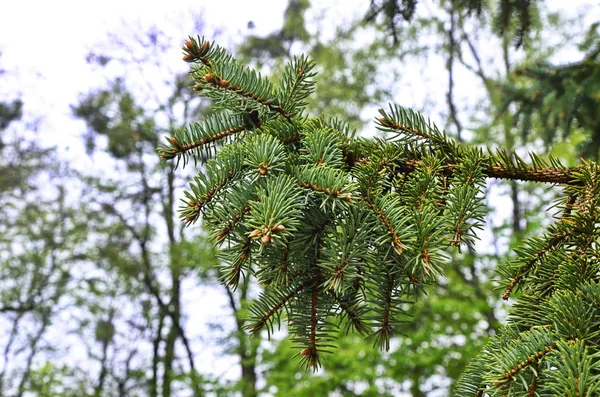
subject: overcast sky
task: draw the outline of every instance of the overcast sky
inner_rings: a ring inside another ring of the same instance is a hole
[[[26,116],[31,119],[42,117],[40,129],[43,143],[62,146],[61,137],[79,135],[81,123],[72,121],[69,105],[76,103],[78,95],[102,84],[104,79],[87,64],[85,58],[92,46],[107,40],[108,33],[122,31],[124,23],[130,26],[137,22],[144,26],[174,27],[179,32],[172,32],[178,39],[173,43],[174,55],[165,61],[170,62],[182,71],[187,70],[187,65],[180,60],[180,47],[187,35],[204,34],[211,35],[211,31],[220,31],[219,43],[228,48],[240,43],[248,30],[248,21],[254,22],[253,34],[264,35],[281,26],[287,0],[225,0],[213,1],[199,0],[147,1],[133,0],[71,1],[20,0],[7,2],[0,6],[0,69],[8,71],[2,78],[0,88],[0,100],[11,100],[17,94],[24,100]],[[365,0],[345,0],[340,12],[345,15],[355,14],[369,5]],[[186,14],[202,14],[209,32],[195,32],[190,20]],[[332,8],[342,0],[331,0],[326,2],[316,2],[319,8]]]

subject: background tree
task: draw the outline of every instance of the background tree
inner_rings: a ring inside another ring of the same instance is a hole
[[[113,159],[115,169],[121,169],[120,174],[110,178],[103,176],[87,180],[98,193],[93,201],[125,228],[119,239],[121,246],[118,251],[127,253],[123,262],[116,257],[109,266],[116,267],[118,279],[123,278],[123,294],[139,305],[144,318],[136,323],[143,336],[151,334],[152,364],[148,395],[172,396],[177,388],[189,387],[197,396],[206,391],[240,390],[244,396],[255,396],[257,380],[256,359],[259,340],[250,340],[243,330],[251,286],[248,282],[242,282],[234,292],[228,285],[223,288],[234,325],[232,333],[218,336],[221,353],[234,355],[240,363],[241,377],[237,384],[227,384],[217,379],[206,381],[199,372],[210,373],[211,368],[197,359],[201,344],[211,343],[210,338],[191,337],[182,300],[185,286],[201,285],[214,286],[220,275],[215,269],[218,264],[211,247],[205,244],[201,233],[186,237],[176,214],[183,181],[175,172],[176,164],[160,164],[153,154],[158,142],[206,113],[206,102],[199,99],[188,88],[192,83],[185,73],[173,72],[161,60],[173,39],[163,30],[152,28],[147,34],[130,43],[114,38],[104,51],[92,53],[89,58],[109,71],[112,64],[119,63],[127,70],[138,70],[144,75],[151,75],[157,71],[145,66],[150,63],[164,74],[175,73],[174,80],[164,81],[163,96],[156,93],[156,86],[151,89],[118,77],[101,90],[87,94],[73,110],[75,115],[85,120],[88,127],[87,143],[91,152],[101,137],[105,139],[107,151]],[[228,327],[217,321],[207,325],[222,333]],[[123,52],[134,55],[134,62],[118,55]],[[196,310],[195,305],[188,303],[188,310]],[[169,181],[166,186],[160,182],[165,178]]]
[[[2,209],[0,216],[0,291],[1,342],[2,358],[0,362],[0,394],[8,396],[21,396],[44,389],[47,396],[55,392],[51,383],[43,386],[42,379],[49,374],[60,375],[61,369],[52,365],[53,361],[62,356],[60,335],[56,334],[53,324],[62,316],[71,303],[67,292],[71,289],[76,277],[76,267],[82,264],[86,257],[86,224],[80,213],[86,206],[81,204],[76,210],[73,199],[67,195],[69,171],[65,164],[60,162],[52,148],[43,148],[37,143],[36,123],[21,119],[24,105],[20,99],[0,103],[0,205]],[[86,386],[82,383],[73,383],[69,389],[64,391],[65,395],[78,395]]]

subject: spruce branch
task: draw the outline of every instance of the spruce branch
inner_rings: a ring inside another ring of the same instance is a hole
[[[248,140],[246,146],[244,164],[256,173],[256,179],[269,173],[280,173],[284,171],[285,163],[287,159],[286,150],[283,144],[275,137],[269,134],[256,134]]]
[[[280,292],[272,288],[267,292],[262,292],[259,299],[254,304],[250,306],[250,311],[253,316],[246,328],[252,335],[257,333],[266,326],[269,339],[274,330],[275,319],[280,326],[280,312],[284,307],[290,301],[301,291],[305,288],[307,283],[303,282],[290,289],[285,292]]]
[[[491,178],[555,184],[568,185],[575,185],[581,184],[572,177],[579,171],[579,167],[565,168],[534,168],[524,164],[517,168],[517,166],[496,162],[492,159],[489,159],[482,164],[485,164],[483,171],[486,177]],[[395,172],[410,174],[421,165],[422,161],[417,159],[408,159],[396,165]],[[451,175],[459,167],[459,163],[452,162],[445,165],[446,168],[445,173]],[[362,161],[368,161],[364,157]]]
[[[297,275],[290,263],[289,250],[290,245],[288,242],[284,242],[280,250],[276,249],[265,251],[261,257],[261,265],[255,273],[256,278],[260,285],[267,287],[271,285],[280,286],[287,288],[296,280]]]
[[[251,209],[247,219],[247,225],[252,231],[249,236],[253,239],[258,240],[264,245],[272,242],[279,243],[281,239],[285,240],[290,237],[300,224],[301,209],[303,205],[302,194],[302,190],[297,187],[292,178],[286,175],[283,175],[267,179],[265,187],[258,190],[258,200],[254,201],[250,203]]]
[[[516,252],[519,256],[514,263],[518,266],[515,274],[510,277],[510,282],[502,295],[502,299],[507,300],[514,289],[534,268],[536,264],[543,260],[545,256],[550,254],[551,250],[560,245],[570,234],[568,230],[563,230],[557,225],[556,230],[552,227],[551,234],[542,238],[533,237],[525,243],[523,248],[518,248]]]
[[[197,91],[203,90],[205,96],[218,100],[233,98],[239,98],[238,104],[245,104],[249,100],[265,107],[269,110],[277,113],[290,120],[291,115],[289,111],[285,109],[275,100],[270,99],[275,89],[268,80],[246,68],[237,67],[235,63],[226,63],[223,65],[217,63],[212,71],[201,76],[197,74],[193,76],[198,84],[193,88]],[[222,91],[229,95],[223,96],[220,91]]]
[[[289,121],[281,118],[275,118],[277,119],[270,120],[261,125],[260,130],[279,139],[286,147],[291,145],[298,144],[302,138],[301,132],[304,126],[300,121],[293,119]]]
[[[304,55],[299,57],[294,57],[284,70],[281,82],[281,87],[282,97],[280,101],[282,108],[289,109],[289,114],[293,117],[299,117],[304,109],[309,104],[306,100],[314,91],[315,83],[312,78],[317,75],[313,70],[315,66],[314,62]]]
[[[227,184],[233,181],[237,174],[241,171],[243,162],[243,153],[240,147],[234,145],[230,145],[220,153],[215,159],[209,161],[206,166],[204,172],[199,172],[190,185],[190,191],[185,191],[186,200],[183,200],[185,205],[181,207],[181,216],[188,225],[196,222],[202,211],[222,190]]]
[[[221,229],[216,229],[216,234],[210,236],[217,242],[223,241],[240,223],[245,215],[249,213],[251,209],[251,205],[245,205],[241,210],[237,212],[229,219],[225,222],[225,226],[220,228]]]
[[[374,202],[367,202],[369,206],[376,214],[387,230],[393,247],[397,254],[400,255],[404,252],[405,247],[403,244],[403,240],[408,240],[412,229],[408,223],[408,214],[400,204],[400,198],[392,196],[385,196]]]
[[[499,267],[505,300],[518,287],[523,292],[510,312],[507,324],[466,371],[457,389],[466,396],[555,392],[554,383],[573,391],[567,376],[578,373],[586,394],[597,390],[590,359],[598,357],[600,342],[600,260],[600,167],[591,161],[569,169],[554,158],[543,159],[533,153],[527,162],[512,151],[487,150],[455,142],[419,113],[394,105],[380,112],[377,128],[392,135],[391,140],[357,138],[346,123],[325,117],[308,118],[302,114],[314,86],[314,64],[305,57],[294,58],[286,68],[278,85],[241,64],[220,47],[202,39],[189,39],[184,46],[184,60],[191,62],[197,93],[211,99],[218,112],[168,138],[168,146],[158,149],[162,160],[190,161],[216,152],[190,184],[180,215],[189,226],[203,214],[214,242],[225,249],[221,281],[235,288],[244,277],[255,277],[264,290],[251,308],[252,323],[246,328],[255,334],[266,326],[269,336],[285,309],[289,330],[303,366],[314,370],[321,365],[322,353],[330,352],[341,326],[368,334],[381,349],[389,349],[391,338],[402,330],[407,308],[419,298],[419,292],[438,279],[449,261],[448,248],[473,245],[484,219],[484,192],[486,178],[531,181],[561,185],[566,195],[556,201],[563,217],[538,237],[529,238],[516,252],[516,259]],[[569,350],[577,359],[559,367],[555,358]],[[573,371],[573,365],[587,366],[586,373]]]
[[[220,254],[220,258],[226,261],[230,266],[224,267],[222,268],[220,280],[234,291],[236,290],[242,278],[245,278],[244,271],[250,272],[250,262],[251,248],[250,239],[246,239],[246,241],[238,247],[231,248],[227,251],[225,251]]]
[[[410,145],[422,141],[427,142],[441,149],[448,150],[452,153],[456,151],[455,143],[451,140],[433,124],[425,119],[421,114],[410,109],[404,108],[398,105],[389,105],[389,113],[382,109],[378,110],[382,117],[376,119],[377,128],[382,131],[394,133],[396,138],[406,145]]]
[[[352,192],[354,189],[353,183],[349,182],[349,175],[343,171],[327,167],[311,167],[307,165],[303,165],[298,168],[295,173],[299,186],[325,194],[327,198],[337,199],[341,199],[346,202],[352,201]],[[325,203],[327,199],[322,202]]]
[[[298,296],[293,305],[294,313],[293,320],[289,323],[290,331],[295,347],[301,350],[295,355],[300,357],[300,365],[305,367],[306,370],[316,371],[321,365],[321,353],[331,353],[336,346],[332,343],[337,326],[330,321],[327,317],[331,314],[332,303],[334,302],[328,294],[320,287],[321,281],[321,276],[318,268],[313,267],[307,288],[303,291],[302,295]]]
[[[200,61],[204,66],[211,67],[211,61],[215,59],[222,59],[227,56],[227,51],[223,48],[200,37],[194,38],[190,36],[185,42],[182,48],[184,55],[182,60],[191,63]]]
[[[557,348],[552,353],[549,358],[549,363],[555,370],[549,372],[542,387],[542,392],[555,395],[592,396],[600,394],[600,353],[592,353],[589,347],[581,340],[576,340],[567,342],[560,340],[557,344]]]
[[[364,320],[366,312],[366,307],[355,294],[351,293],[341,296],[333,291],[327,291],[332,295],[339,306],[341,314],[340,319],[340,324],[346,320],[348,332],[351,328],[360,334],[367,335],[367,329]]]
[[[375,328],[375,332],[371,336],[374,340],[373,346],[378,345],[381,351],[389,351],[390,347],[390,338],[398,331],[396,327],[400,324],[399,316],[404,314],[399,307],[401,302],[398,299],[398,291],[396,290],[394,276],[390,273],[386,275],[381,275],[379,279],[375,280],[377,289],[374,293],[378,303],[375,307],[375,314],[370,317]]]
[[[157,151],[161,160],[166,161],[177,158],[176,169],[179,164],[179,160],[183,158],[183,166],[185,167],[190,156],[194,158],[194,164],[197,165],[197,161],[200,157],[201,150],[208,155],[211,151],[215,149],[215,143],[225,139],[239,133],[252,128],[248,121],[239,115],[223,113],[218,113],[204,119],[202,123],[192,123],[184,129],[177,131],[174,136],[166,137],[168,144],[166,147],[159,147]]]

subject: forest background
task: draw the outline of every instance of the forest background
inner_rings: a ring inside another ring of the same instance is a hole
[[[543,186],[514,182],[489,181],[487,226],[473,252],[464,252],[449,263],[444,278],[410,309],[414,319],[393,341],[390,352],[381,353],[359,335],[342,335],[337,352],[326,358],[318,374],[304,373],[285,337],[285,327],[271,338],[248,338],[243,330],[249,304],[261,289],[248,281],[234,291],[218,283],[218,260],[200,227],[184,228],[176,213],[186,177],[158,161],[155,150],[164,137],[207,114],[209,105],[192,92],[179,46],[189,34],[214,38],[266,74],[276,74],[292,54],[306,53],[317,61],[319,75],[317,93],[308,107],[316,114],[329,114],[349,120],[364,135],[376,134],[370,122],[379,107],[391,101],[427,114],[457,141],[553,154],[569,165],[581,157],[597,159],[600,142],[599,6],[591,1],[532,1],[531,26],[521,35],[517,18],[503,30],[497,3],[469,13],[461,2],[439,1],[420,4],[408,22],[408,2],[360,0],[319,4],[293,0],[287,2],[227,2],[179,5],[168,9],[135,2],[123,6],[102,2],[85,9],[73,5],[68,19],[60,8],[35,1],[10,8],[0,18],[0,275],[0,395],[12,396],[361,395],[448,395],[463,368],[505,320],[506,306],[493,284],[495,265],[511,256],[511,246],[549,222],[547,208],[555,192]]]

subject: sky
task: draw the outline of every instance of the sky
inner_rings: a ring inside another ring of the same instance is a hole
[[[232,36],[246,28],[248,20],[254,20],[257,33],[266,33],[281,23],[285,1],[248,1],[221,0],[217,2],[181,0],[171,1],[64,1],[9,1],[0,11],[0,67],[8,72],[3,78],[0,98],[18,93],[23,99],[28,113],[44,114],[46,128],[69,125],[70,105],[76,101],[78,93],[101,84],[102,80],[86,63],[85,57],[95,44],[106,40],[108,32],[121,30],[124,21],[140,21],[142,25],[159,24],[166,19],[184,18],[184,13],[197,12],[202,7],[205,19],[216,29],[227,30]],[[173,45],[177,55],[182,41],[187,35],[197,33],[189,30]],[[180,59],[180,54],[172,59],[183,71],[187,67]],[[44,137],[50,143],[57,141],[56,137]],[[226,16],[221,10],[236,10]]]
[[[0,100],[13,99],[17,93],[25,103],[25,116],[37,120],[41,115],[40,136],[43,143],[73,150],[76,145],[69,145],[68,141],[75,141],[81,135],[82,122],[72,120],[70,106],[76,102],[79,94],[102,85],[106,78],[95,71],[86,62],[86,55],[99,43],[106,40],[109,33],[117,32],[127,25],[138,23],[142,26],[170,26],[172,37],[178,38],[173,44],[172,56],[165,59],[178,71],[186,71],[188,67],[181,59],[180,43],[189,35],[204,34],[208,37],[218,31],[219,43],[227,48],[232,48],[241,42],[248,29],[248,21],[254,22],[253,34],[265,35],[281,26],[287,0],[226,0],[212,1],[200,0],[146,1],[134,0],[74,1],[68,0],[46,1],[21,0],[8,2],[0,10],[0,70],[5,69],[7,73],[1,79]],[[333,8],[339,3],[351,6],[341,8],[344,14],[355,14],[369,4],[362,0],[331,0],[315,8]],[[202,14],[209,33],[195,32],[186,14]]]

